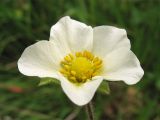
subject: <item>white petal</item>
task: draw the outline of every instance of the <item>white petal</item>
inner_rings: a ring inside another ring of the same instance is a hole
[[[69,98],[72,102],[80,106],[84,105],[90,102],[90,101],[93,97],[96,91],[103,79],[102,77],[98,77],[92,78],[94,79],[83,84],[78,86],[78,85],[72,83],[63,77],[61,80],[61,84],[62,88],[65,93]]]
[[[56,45],[65,49],[68,51],[76,52],[79,51],[86,50],[90,50],[92,49],[93,41],[93,31],[92,27],[85,25],[85,24],[72,19],[69,17],[68,16],[61,18],[53,27],[52,25],[50,36],[50,40],[54,42]]]
[[[111,52],[116,48],[119,49],[117,48],[124,47],[130,49],[130,42],[128,38],[127,39],[127,34],[125,30],[110,26],[98,26],[100,27],[95,27],[94,30],[93,35],[94,33],[93,42],[93,53],[94,53],[99,56],[101,57],[106,55],[107,54]]]
[[[117,81],[121,80],[125,82],[127,84],[136,84],[142,77],[144,73],[143,69],[141,68],[140,63],[136,56],[135,55],[132,51],[125,48],[121,48],[119,49],[114,51],[107,55],[104,59],[104,73],[103,75],[105,79],[112,81]]]
[[[18,61],[18,67],[21,73],[23,73],[25,75],[31,76],[48,77],[53,77],[57,78],[57,72],[55,72],[59,69],[59,65],[60,59],[61,61],[63,57],[65,53],[66,52],[60,53],[60,52],[58,48],[52,43],[48,41],[40,41],[30,46],[25,49],[22,55]]]

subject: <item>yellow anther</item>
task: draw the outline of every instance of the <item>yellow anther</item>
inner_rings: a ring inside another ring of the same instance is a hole
[[[64,65],[64,67],[66,70],[70,70],[70,66],[68,65]]]
[[[96,57],[93,59],[93,62],[97,62],[99,59],[100,58]]]
[[[64,58],[67,62],[71,62],[73,60],[69,57],[71,56],[67,56]]]
[[[102,60],[98,60],[95,62],[94,63],[95,66],[102,64]]]
[[[86,51],[86,57],[91,60],[93,59],[91,59],[93,56],[90,52]]]
[[[69,78],[72,82],[76,82],[76,78],[75,77],[71,77]]]
[[[90,77],[92,76],[94,70],[91,70],[87,72],[87,76]]]
[[[87,51],[84,51],[83,54],[84,57],[87,57],[88,53]]]
[[[91,54],[90,53],[89,58],[91,61],[94,59],[94,56]]]
[[[87,77],[86,76],[82,76],[82,80],[85,80]]]
[[[87,78],[86,76],[82,76],[80,80],[81,80],[82,83],[86,82]]]
[[[68,55],[64,57],[64,61],[63,59],[60,64],[61,64],[61,69],[59,70],[64,76],[65,77],[69,80],[74,83],[83,83],[87,81],[87,80],[91,80],[92,78],[93,77],[99,74],[102,71],[100,70],[102,67],[102,60],[99,58],[93,55],[91,52],[87,51],[83,51],[81,52],[77,52],[74,54],[68,54]]]
[[[76,57],[81,57],[82,55],[82,53],[80,52],[76,52]]]
[[[60,71],[62,74],[67,75],[69,73],[64,69],[62,68]]]
[[[71,75],[75,76],[76,74],[76,72],[75,71],[71,71]]]
[[[70,58],[73,59],[75,57],[71,54],[69,54]]]
[[[62,74],[66,72],[65,71],[63,68],[59,70]]]
[[[94,76],[98,75],[98,72],[95,72],[91,75]]]
[[[61,61],[61,65],[68,64],[64,61]]]
[[[91,53],[90,52],[86,51],[86,56],[89,60]]]
[[[96,70],[102,67],[102,64],[95,66],[95,68]]]

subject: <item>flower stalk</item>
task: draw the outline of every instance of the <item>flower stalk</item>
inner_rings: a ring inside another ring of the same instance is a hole
[[[94,120],[94,115],[93,106],[92,102],[90,102],[84,107],[86,108],[86,112],[88,117],[88,120]]]

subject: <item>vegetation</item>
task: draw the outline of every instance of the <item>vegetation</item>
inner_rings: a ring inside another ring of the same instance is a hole
[[[84,108],[79,108],[72,103],[69,100],[62,91],[59,85],[54,84],[38,87],[39,78],[35,77],[27,77],[19,73],[17,66],[17,61],[25,48],[39,40],[48,40],[51,26],[57,22],[62,16],[68,15],[73,18],[93,26],[106,25],[111,25],[126,29],[132,45],[132,49],[140,60],[145,72],[145,74],[143,78],[137,85],[129,86],[122,82],[109,82],[111,90],[111,94],[109,95],[97,93],[93,101],[95,108],[96,119],[99,120],[160,120],[160,64],[160,57],[159,48],[160,42],[159,38],[160,32],[160,0],[36,0],[1,0],[0,3],[0,120],[64,120],[62,119],[70,120],[70,116],[77,120],[82,120],[86,116]]]

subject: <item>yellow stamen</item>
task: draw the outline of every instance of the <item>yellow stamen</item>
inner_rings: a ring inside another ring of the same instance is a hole
[[[64,61],[71,62],[72,60],[70,56],[67,56],[64,58],[66,60]]]
[[[81,57],[83,55],[81,54],[83,53],[79,52],[74,53],[76,54],[76,57]]]
[[[70,58],[73,59],[75,57],[71,54],[69,54]]]
[[[60,65],[61,63],[61,69],[59,70],[61,74],[62,74],[69,80],[74,83],[83,83],[87,81],[87,80],[91,80],[92,78],[93,77],[99,74],[101,70],[102,66],[102,61],[99,57],[95,57],[91,52],[84,50],[86,51],[81,52],[77,52],[74,54],[69,54],[66,56],[64,58],[61,62]]]
[[[96,56],[93,60],[94,63],[100,60],[99,59],[98,57],[97,57]]]
[[[76,82],[76,78],[74,77],[70,77],[70,79],[72,82]]]
[[[66,70],[70,70],[70,66],[68,65],[64,65],[64,67]]]
[[[75,76],[76,74],[76,72],[75,71],[71,71],[71,75]]]

